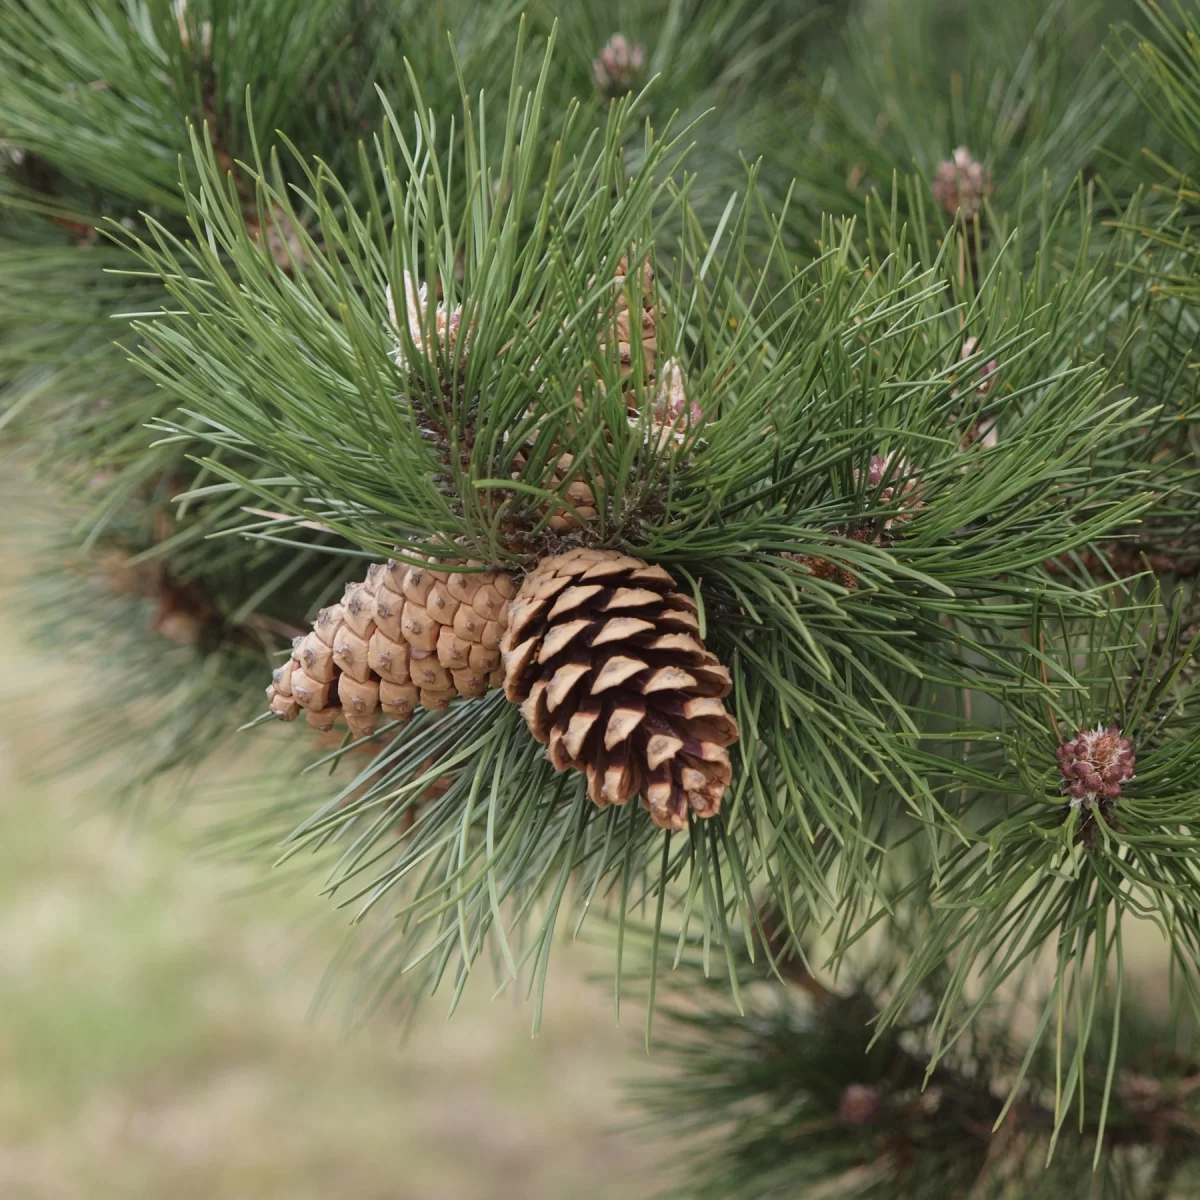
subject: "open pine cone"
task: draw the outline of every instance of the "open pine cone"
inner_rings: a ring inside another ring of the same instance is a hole
[[[534,738],[548,745],[548,757],[557,770],[575,769],[587,775],[589,798],[598,805],[624,804],[639,792],[656,825],[677,830],[687,828],[689,810],[704,818],[716,814],[732,776],[727,747],[737,739],[738,727],[721,702],[731,689],[730,672],[700,643],[695,601],[678,591],[666,569],[614,551],[581,549],[544,559],[525,581],[511,605],[503,643],[506,696],[519,703]]]
[[[310,634],[296,639],[290,661],[276,671],[267,692],[270,710],[280,719],[291,721],[305,708],[309,725],[326,731],[342,716],[357,739],[375,732],[380,713],[391,719],[409,720],[418,704],[426,708],[445,708],[455,696],[477,696],[503,681],[499,646],[515,584],[511,576],[496,570],[469,573],[392,562],[370,566],[365,582],[349,584],[341,603],[321,610]]]

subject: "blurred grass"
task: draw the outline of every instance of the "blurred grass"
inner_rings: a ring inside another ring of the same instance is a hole
[[[194,851],[197,830],[168,819],[134,826],[113,813],[88,777],[45,780],[40,774],[72,734],[57,717],[56,698],[82,685],[103,696],[102,668],[83,659],[55,662],[26,639],[14,586],[31,555],[19,544],[0,554],[0,1197],[4,1200],[347,1198],[353,1200],[636,1199],[655,1191],[654,1148],[612,1130],[626,1121],[614,1085],[641,1061],[641,1023],[634,1014],[617,1030],[604,991],[583,983],[584,952],[562,946],[552,976],[543,1033],[530,1040],[530,1009],[490,999],[483,979],[449,1023],[435,998],[406,1040],[382,1017],[343,1039],[337,1008],[313,1020],[307,1016],[323,970],[342,940],[338,929],[316,919],[324,904],[273,891],[246,894],[258,876],[254,868],[202,860]]]

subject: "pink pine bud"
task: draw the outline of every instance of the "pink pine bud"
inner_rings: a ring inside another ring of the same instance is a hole
[[[839,1104],[838,1115],[841,1120],[849,1124],[859,1126],[873,1124],[880,1118],[882,1107],[882,1095],[877,1087],[863,1084],[850,1084],[844,1089]]]
[[[888,476],[892,481],[879,492],[878,499],[881,504],[888,504],[898,497],[902,505],[899,512],[885,521],[883,531],[888,534],[896,523],[910,521],[923,504],[921,497],[921,482],[912,464],[896,451],[886,455],[875,454],[871,458],[866,473],[866,485],[868,489],[876,489]],[[862,478],[862,472],[856,468],[854,475],[856,485]]]
[[[1066,791],[1070,795],[1072,806],[1082,803],[1093,804],[1099,799],[1111,801],[1122,795],[1122,784],[1134,778],[1135,755],[1130,740],[1121,736],[1120,728],[1114,725],[1106,729],[1100,726],[1093,730],[1080,731],[1075,738],[1059,746],[1055,752]]]
[[[630,91],[639,80],[645,68],[645,49],[641,43],[631,43],[622,33],[614,33],[592,64],[593,77],[599,90],[606,95],[615,96]]]
[[[998,443],[998,434],[994,418],[975,420],[966,431],[960,444],[960,449],[964,450],[978,441],[988,448],[994,448]],[[992,359],[979,368],[979,381],[976,385],[974,395],[977,402],[986,398],[995,381],[992,377],[999,371],[999,361]],[[969,337],[964,341],[959,358],[964,361],[973,356],[978,346],[978,340],[974,337]],[[955,399],[959,393],[956,389],[952,394]]]
[[[986,396],[992,385],[992,381],[991,376],[995,374],[1000,367],[997,359],[990,360],[980,368],[981,381],[977,389],[977,393],[982,396]]]
[[[689,398],[683,368],[677,359],[671,358],[664,362],[659,373],[659,382],[652,402],[650,434],[660,447],[664,447],[672,440],[681,445],[686,438],[688,431],[705,424],[705,414],[699,404]],[[637,417],[630,417],[630,424],[637,424]]]
[[[976,389],[977,396],[982,397],[987,395],[992,385],[991,376],[999,370],[999,363],[997,359],[992,359],[979,368],[980,381]],[[964,361],[970,358],[976,351],[978,344],[977,338],[969,337],[964,342],[960,354],[960,359]]]
[[[960,215],[964,219],[969,219],[980,212],[986,199],[992,194],[992,180],[990,174],[973,156],[967,147],[960,146],[954,150],[953,159],[941,162],[937,167],[932,185],[933,194],[948,216]]]

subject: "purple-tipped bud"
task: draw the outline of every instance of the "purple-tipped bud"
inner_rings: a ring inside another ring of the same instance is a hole
[[[881,504],[890,504],[897,495],[903,505],[899,513],[884,522],[884,532],[890,532],[895,522],[908,522],[923,505],[921,497],[921,482],[913,467],[906,458],[894,451],[887,455],[872,454],[866,473],[866,484],[869,489],[878,488],[886,476],[892,476],[892,483],[879,492],[878,499]],[[856,484],[862,479],[862,472],[856,468],[854,475]]]
[[[977,393],[982,396],[986,396],[992,385],[992,381],[991,376],[995,374],[999,369],[999,361],[993,358],[980,368],[981,381],[977,389]]]
[[[850,1084],[844,1089],[839,1104],[838,1115],[841,1120],[852,1125],[862,1126],[875,1123],[879,1118],[882,1108],[882,1096],[878,1088],[863,1084]]]
[[[948,216],[960,215],[964,219],[970,219],[982,209],[984,201],[992,194],[992,182],[990,174],[973,156],[966,146],[959,146],[954,152],[952,160],[944,161],[937,166],[932,186],[933,194]]]
[[[614,33],[592,64],[593,78],[599,90],[606,95],[614,96],[629,92],[642,76],[645,66],[645,48],[639,43],[631,43],[622,33]]]
[[[1064,743],[1055,751],[1066,790],[1073,805],[1081,803],[1093,804],[1099,799],[1114,801],[1122,794],[1122,784],[1134,778],[1135,757],[1130,739],[1122,737],[1119,727],[1115,726],[1080,731],[1073,740]]]

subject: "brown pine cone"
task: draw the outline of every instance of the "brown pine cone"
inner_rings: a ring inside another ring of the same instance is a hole
[[[507,606],[516,589],[512,576],[493,570],[468,573],[392,562],[370,566],[365,582],[349,584],[341,603],[320,611],[311,633],[295,640],[291,659],[275,673],[267,692],[271,712],[290,722],[305,708],[309,725],[326,731],[342,716],[357,739],[375,732],[381,711],[389,719],[409,720],[418,704],[426,708],[445,708],[455,696],[477,696],[503,681],[499,643],[507,623]]]
[[[730,672],[700,643],[695,601],[678,591],[666,569],[614,551],[579,549],[543,560],[524,582],[510,607],[508,628],[503,641],[506,696],[521,707],[534,738],[548,745],[548,757],[557,770],[574,769],[587,774],[589,798],[598,805],[623,804],[639,793],[657,825],[678,831],[687,827],[689,811],[706,818],[716,814],[733,775],[726,747],[738,739],[737,725],[721,701],[731,689]]]

